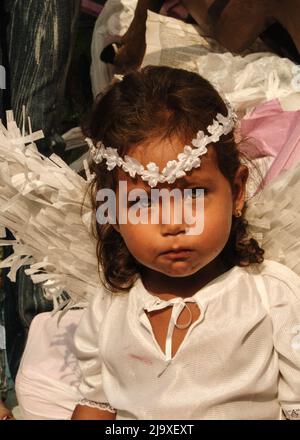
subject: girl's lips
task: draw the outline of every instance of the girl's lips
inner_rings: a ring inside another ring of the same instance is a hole
[[[179,259],[184,259],[189,258],[192,252],[192,250],[190,249],[178,249],[176,250],[172,250],[162,253],[162,256],[166,257],[166,258],[174,260]]]

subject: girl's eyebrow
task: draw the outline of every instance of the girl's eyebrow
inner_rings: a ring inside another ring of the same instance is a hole
[[[187,177],[182,177],[178,182],[179,186],[190,185],[197,185],[210,184],[214,182],[215,181],[208,176],[202,177],[191,177],[185,176]]]

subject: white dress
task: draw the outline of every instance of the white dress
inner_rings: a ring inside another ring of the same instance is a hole
[[[235,267],[208,284],[189,299],[178,298],[165,301],[148,293],[139,278],[129,293],[112,296],[103,289],[84,313],[75,335],[75,346],[83,376],[79,389],[86,405],[103,407],[106,403],[117,411],[116,419],[269,419],[300,418],[300,278],[288,268],[278,263],[266,260],[258,269]],[[200,317],[190,327],[181,345],[173,358],[169,355],[174,322],[184,303],[195,301],[200,309]],[[165,354],[155,340],[150,323],[145,312],[165,307],[174,303]]]

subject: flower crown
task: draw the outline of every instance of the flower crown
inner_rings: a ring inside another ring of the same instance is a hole
[[[193,147],[186,145],[181,153],[177,156],[177,160],[169,160],[160,174],[158,166],[153,162],[148,163],[145,168],[139,161],[127,155],[123,158],[119,156],[117,149],[106,146],[100,141],[95,146],[90,138],[85,138],[90,148],[90,153],[93,160],[96,164],[101,163],[105,158],[108,171],[112,170],[118,165],[133,178],[137,175],[141,177],[142,180],[147,182],[151,188],[155,187],[158,183],[162,183],[166,182],[170,184],[174,183],[176,179],[183,177],[192,169],[200,166],[201,162],[200,156],[206,154],[207,150],[206,146],[211,143],[216,143],[222,135],[227,135],[234,127],[237,120],[237,116],[231,107],[227,105],[228,112],[227,116],[218,113],[212,124],[207,127],[207,131],[211,135],[207,135],[201,130],[198,131],[196,138],[191,141]]]

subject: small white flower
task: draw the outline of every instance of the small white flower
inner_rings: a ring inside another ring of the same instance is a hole
[[[142,179],[146,181],[148,181],[149,186],[152,188],[156,187],[156,186],[159,181],[159,176],[156,177],[152,176],[145,176],[145,179],[144,176],[142,176]]]
[[[216,120],[221,124],[224,126],[227,125],[228,122],[227,117],[220,113],[218,113],[216,117]]]
[[[207,127],[207,131],[211,134],[214,134],[216,130],[220,127],[220,123],[219,125],[218,121],[214,120],[212,124]]]
[[[197,137],[191,141],[192,145],[196,148],[200,148],[202,145],[206,145],[207,138],[209,138],[201,131],[197,133]]]
[[[190,146],[187,145],[184,147],[183,154],[188,155],[193,154],[191,153],[195,150]],[[192,142],[192,144],[196,147],[193,142],[197,140],[193,139]]]
[[[189,171],[194,168],[198,168],[200,166],[201,162],[200,158],[198,158],[190,157],[190,159],[189,157],[185,163],[184,167],[184,171],[188,172]]]
[[[146,166],[146,170],[143,171],[141,175],[142,180],[147,181],[148,181],[150,187],[155,187],[159,181],[160,179],[159,167],[155,164],[155,163],[151,162]]]
[[[124,160],[122,165],[122,169],[126,172],[133,178],[137,175],[136,174],[140,175],[143,172],[144,168],[139,161],[127,155],[125,155]]]
[[[170,184],[173,184],[176,180],[185,176],[186,175],[185,171],[181,170],[178,170],[171,175],[166,178],[166,182]]]
[[[162,174],[165,178],[169,177],[176,169],[178,165],[178,162],[175,160],[170,160],[172,161],[168,161],[165,168],[163,169]]]
[[[159,173],[159,168],[154,162],[150,162],[146,167],[149,172]]]
[[[218,142],[220,138],[224,133],[224,131],[222,130],[216,130],[214,134],[212,134],[210,138],[210,142],[214,143]]]
[[[115,166],[121,166],[123,162],[119,155],[117,151],[117,149],[115,149],[108,147],[103,155],[105,158],[107,162],[107,168],[109,171],[115,168]]]
[[[194,158],[198,158],[198,157],[203,155],[207,153],[208,150],[207,149],[205,145],[202,145],[202,146],[198,148],[193,150],[191,156]],[[209,143],[208,141],[207,144]]]
[[[179,160],[179,161],[174,160],[168,161],[167,165],[166,166],[163,170],[162,172],[163,180],[164,181],[170,184],[174,183],[176,179],[180,178],[186,175],[186,174],[183,169],[185,158],[186,160],[186,156],[187,155],[183,154],[183,160]]]
[[[212,125],[208,126],[207,129],[211,136],[208,138],[211,140],[209,141],[214,143],[217,142],[224,133],[224,127],[215,120],[214,120]]]

